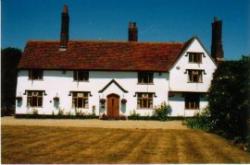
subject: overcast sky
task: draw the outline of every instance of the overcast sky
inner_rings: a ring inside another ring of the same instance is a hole
[[[127,40],[127,29],[129,20],[137,23],[139,31],[139,41],[164,42],[174,41],[183,42],[194,36],[198,36],[201,40],[209,52],[211,44],[211,23],[215,15],[223,21],[223,40],[225,56],[226,59],[239,59],[241,55],[250,53],[250,21],[250,0],[1,0],[2,9],[1,13],[2,19],[2,47],[16,47],[24,50],[25,45],[28,40],[59,40],[60,29],[61,13],[64,4],[69,5],[70,23],[70,40]]]

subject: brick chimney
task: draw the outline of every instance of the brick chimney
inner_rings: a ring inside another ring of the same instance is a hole
[[[66,5],[65,4],[62,12],[61,15],[61,27],[60,42],[60,48],[66,49],[67,48],[67,44],[69,39],[69,21],[68,6]]]
[[[129,22],[128,33],[128,41],[133,41],[137,42],[138,38],[138,31],[136,26],[136,22]]]
[[[214,21],[212,24],[212,36],[211,51],[211,55],[214,59],[217,62],[215,63],[219,63],[223,61],[224,59],[224,54],[222,42],[222,22],[220,19],[219,21],[217,17],[216,18],[215,16]]]

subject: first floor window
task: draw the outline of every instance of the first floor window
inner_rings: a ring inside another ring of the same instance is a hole
[[[27,106],[30,107],[42,107],[43,97],[43,91],[28,91],[27,96]]]
[[[185,99],[185,109],[199,109],[200,98],[199,94],[186,94]]]
[[[138,72],[138,83],[143,84],[148,84],[153,83],[153,72]]]
[[[202,83],[202,70],[188,70],[188,82],[198,83]]]
[[[32,80],[42,80],[43,78],[43,71],[39,69],[32,69],[34,70],[29,70],[29,79]]]
[[[201,63],[202,61],[202,53],[192,52],[190,52],[189,55],[189,62],[194,63]]]
[[[88,93],[86,92],[72,92],[72,104],[74,108],[88,108]]]
[[[89,72],[87,71],[74,71],[74,76],[73,74],[74,80],[75,81],[88,81],[89,79]]]
[[[137,107],[140,108],[153,108],[153,93],[138,93],[137,100]]]

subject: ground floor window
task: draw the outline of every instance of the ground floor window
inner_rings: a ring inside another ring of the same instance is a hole
[[[199,94],[185,94],[185,109],[199,109],[200,105],[200,98]]]
[[[142,108],[153,108],[153,93],[138,93],[137,96],[137,106],[139,109]]]
[[[88,108],[88,92],[72,92],[72,106],[75,108]]]
[[[30,107],[42,107],[43,97],[43,91],[27,91],[27,106]]]

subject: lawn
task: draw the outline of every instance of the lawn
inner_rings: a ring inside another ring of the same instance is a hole
[[[166,130],[156,129],[152,130],[140,129],[112,129],[98,128],[50,127],[28,126],[2,126],[2,163],[250,163],[250,154],[240,150],[219,136],[214,135],[195,130]]]

